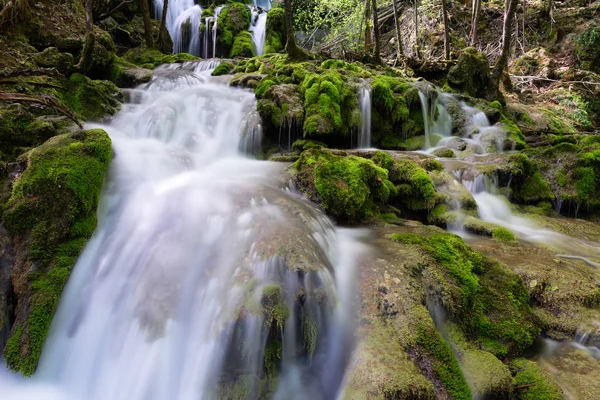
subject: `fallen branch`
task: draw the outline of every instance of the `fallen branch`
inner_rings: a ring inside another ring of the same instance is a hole
[[[565,84],[575,84],[596,85],[600,85],[600,82],[582,81],[565,81],[553,79],[537,76],[521,76],[509,74],[510,77],[515,79],[519,79],[524,81],[523,83],[526,81],[534,81],[536,80],[553,82]]]
[[[84,127],[74,114],[66,107],[62,105],[55,99],[49,96],[39,97],[34,97],[26,95],[20,93],[4,92],[0,91],[0,101],[25,102],[40,104],[52,108],[58,112],[64,115],[73,121],[81,128]]]
[[[58,85],[56,85],[49,83],[44,82],[28,81],[21,81],[10,79],[0,79],[0,84],[14,84],[23,83],[34,86],[47,87],[49,87],[59,89],[63,89],[63,87]]]
[[[44,76],[61,77],[65,76],[61,74],[54,68],[22,68],[10,69],[6,68],[0,70],[0,77],[3,78],[19,77],[24,76]]]

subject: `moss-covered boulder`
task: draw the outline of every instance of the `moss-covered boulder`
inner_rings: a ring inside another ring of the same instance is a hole
[[[553,196],[548,181],[544,179],[540,171],[538,164],[524,154],[516,154],[509,157],[510,171],[514,178],[511,186],[512,190],[512,197],[516,202],[530,203],[548,200],[552,200]]]
[[[97,35],[94,44],[91,61],[90,68],[86,75],[93,79],[108,79],[110,74],[112,65],[113,65],[116,52],[116,46],[111,36],[107,32],[100,35]]]
[[[485,222],[473,217],[467,217],[464,222],[464,228],[468,231],[477,234],[492,237],[497,240],[502,241],[512,242],[516,240],[514,234],[508,229],[493,223]]]
[[[452,67],[448,73],[448,83],[455,89],[475,97],[485,97],[490,79],[490,71],[489,62],[485,54],[478,52],[474,47],[468,47],[461,52],[458,59],[457,64]]]
[[[77,258],[96,226],[96,210],[104,176],[112,155],[111,142],[106,132],[99,130],[77,132],[58,136],[25,154],[18,160],[27,167],[13,184],[11,197],[4,206],[2,222],[14,240],[18,259],[12,270],[12,279],[18,302],[15,322],[4,351],[4,357],[9,368],[27,375],[34,373],[54,313],[64,287]]]
[[[582,32],[576,37],[574,49],[575,54],[579,60],[582,68],[600,73],[600,25],[596,23],[592,23],[589,28]]]
[[[114,114],[120,107],[121,92],[111,81],[105,81],[93,80],[81,74],[74,74],[70,76],[67,85],[67,90],[63,97],[64,101],[75,113],[79,117],[84,120],[99,120],[107,115]]]
[[[172,63],[179,63],[189,61],[199,60],[200,59],[187,53],[165,54],[155,49],[149,49],[143,45],[130,50],[122,56],[124,60],[144,68],[153,69],[163,64]]]
[[[385,202],[396,194],[396,188],[388,179],[388,171],[375,165],[372,161],[361,157],[351,156],[338,156],[319,148],[314,148],[305,151],[294,165],[296,172],[295,181],[308,198],[320,204],[324,211],[340,222],[355,223],[374,214],[376,210],[375,202]]]
[[[234,69],[235,65],[233,62],[229,61],[224,61],[216,68],[215,68],[211,74],[213,76],[217,76],[226,75],[228,74]]]
[[[268,11],[267,16],[265,36],[265,47],[264,52],[265,54],[272,53],[277,53],[283,50],[287,42],[285,19],[285,13],[283,8],[279,7],[274,7]]]
[[[511,361],[509,365],[511,370],[514,375],[514,386],[518,388],[515,392],[515,397],[520,400],[560,400],[564,399],[564,394],[560,387],[555,383],[550,375],[534,362],[520,358]]]
[[[217,39],[221,54],[230,54],[234,45],[235,39],[239,34],[248,30],[251,20],[251,14],[249,9],[245,4],[234,2],[228,5],[218,16]]]
[[[238,57],[252,57],[254,53],[254,46],[251,34],[247,31],[243,31],[236,35],[234,39],[233,44],[231,48],[230,54],[229,54],[231,58]]]
[[[57,48],[53,47],[49,47],[34,56],[34,61],[38,66],[48,68],[55,68],[61,73],[66,75],[73,70],[74,64],[74,58],[70,53],[60,52]]]

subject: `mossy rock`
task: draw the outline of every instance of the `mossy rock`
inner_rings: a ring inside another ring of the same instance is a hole
[[[526,154],[517,154],[509,156],[509,165],[510,171],[513,175],[512,188],[512,197],[516,202],[531,203],[542,201],[552,200],[553,196],[548,181],[544,179],[540,171],[538,164],[530,159]]]
[[[153,71],[150,69],[142,68],[119,57],[115,56],[115,58],[109,78],[114,83],[120,88],[127,88],[134,87],[141,84],[149,82],[153,76]]]
[[[25,244],[24,259],[14,267],[13,274],[20,274],[27,281],[26,288],[20,287],[17,293],[19,304],[16,311],[17,317],[3,355],[10,369],[29,375],[34,373],[51,321],[64,287],[79,254],[96,227],[96,210],[104,176],[112,156],[111,141],[104,130],[88,130],[58,136],[22,156],[21,160],[28,166],[14,183],[11,196],[4,208],[2,219],[3,225],[15,240]]]
[[[516,240],[514,234],[510,230],[503,227],[499,225],[492,223],[483,221],[473,217],[468,217],[464,223],[464,228],[470,232],[480,235],[492,237],[500,241],[510,242],[514,242]]]
[[[285,18],[285,13],[283,8],[279,7],[274,7],[268,11],[267,16],[265,35],[265,45],[264,54],[277,53],[285,49],[287,41]]]
[[[80,74],[74,74],[70,76],[67,85],[67,90],[63,97],[65,104],[74,111],[77,116],[86,121],[93,120],[101,120],[104,116],[113,114],[120,108],[121,92],[111,81],[104,81],[92,80],[85,76]]]
[[[436,149],[433,154],[437,157],[444,158],[455,158],[456,156],[453,150],[449,148],[445,147],[441,147],[443,148]]]
[[[396,186],[399,195],[397,199],[402,206],[412,211],[420,211],[433,209],[438,201],[435,195],[435,189],[432,180],[427,171],[422,168],[414,161],[402,159],[395,160],[394,167],[390,170],[390,179]]]
[[[600,26],[596,23],[591,23],[589,28],[578,35],[575,40],[574,52],[579,60],[582,68],[600,73]]]
[[[228,5],[218,16],[217,35],[217,41],[221,48],[223,53],[226,54],[231,53],[237,35],[248,30],[251,21],[251,14],[249,9],[245,4],[234,2]]]
[[[95,41],[91,59],[90,68],[86,75],[93,79],[108,79],[113,65],[116,52],[116,48],[112,38],[108,33],[104,33],[101,35],[97,36]]]
[[[168,54],[161,53],[159,50],[153,49],[149,49],[145,46],[141,46],[130,50],[121,57],[126,61],[144,68],[153,69],[163,64],[174,63],[179,63],[187,61],[201,60],[199,58],[186,53]]]
[[[564,399],[564,394],[558,385],[553,381],[552,377],[534,362],[520,358],[510,362],[509,366],[514,375],[514,386],[519,388],[515,393],[515,397],[520,400],[560,400]]]
[[[254,46],[252,37],[250,33],[246,31],[243,31],[236,35],[234,39],[233,44],[231,48],[230,54],[229,54],[231,58],[238,57],[252,57],[254,54]]]
[[[46,68],[55,68],[61,73],[66,75],[73,71],[74,65],[74,60],[73,56],[69,53],[59,52],[57,48],[53,47],[49,47],[43,51],[34,55],[34,61],[38,66]]]
[[[385,202],[397,193],[395,187],[388,179],[388,171],[375,165],[371,160],[354,156],[337,156],[318,148],[306,150],[294,165],[296,172],[296,181],[301,190],[312,200],[320,204],[324,211],[339,222],[356,223],[373,215],[376,211],[375,202]]]
[[[457,64],[452,67],[448,73],[448,83],[455,89],[471,96],[485,98],[490,81],[489,62],[485,54],[478,52],[474,47],[468,47],[461,52],[458,59]]]
[[[226,75],[230,73],[234,68],[235,66],[233,62],[227,61],[223,61],[225,62],[221,62],[217,68],[215,68],[211,74],[213,76],[217,76]]]

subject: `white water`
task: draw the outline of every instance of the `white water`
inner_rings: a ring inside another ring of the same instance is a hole
[[[361,123],[358,142],[359,148],[371,148],[371,109],[372,105],[371,100],[371,88],[363,88],[360,92],[360,121]]]
[[[428,150],[432,148],[432,139],[436,136],[443,138],[450,137],[452,134],[452,121],[451,117],[444,106],[441,101],[441,97],[447,95],[447,94],[439,92],[432,103],[424,92],[419,91],[419,96],[421,104],[424,126],[424,146],[423,150]]]
[[[200,49],[200,30],[202,9],[199,5],[194,5],[187,9],[177,16],[174,23],[169,31],[173,41],[173,50],[175,53],[184,52],[197,56],[201,56]],[[170,6],[169,5],[168,14],[170,10]]]
[[[133,90],[129,97],[135,101],[126,105],[109,126],[100,126],[110,133],[115,155],[101,200],[98,228],[76,264],[62,298],[35,377],[26,382],[0,372],[3,399],[134,400],[224,398],[216,393],[219,382],[248,378],[250,392],[255,391],[262,374],[266,343],[272,335],[281,335],[282,349],[279,380],[274,399],[332,399],[337,396],[352,349],[356,285],[354,271],[366,248],[359,240],[361,231],[336,229],[320,211],[279,183],[280,165],[246,158],[237,151],[245,132],[256,129],[254,93],[230,88],[211,76],[206,63],[162,67],[149,85]],[[260,307],[262,289],[274,284],[279,285],[290,313],[281,330],[265,324],[263,314],[248,311]],[[309,319],[319,328],[313,355],[308,355],[301,332]]]
[[[265,37],[266,25],[267,13],[256,8],[252,8],[252,22],[249,31],[252,35],[253,41],[255,48],[255,55],[259,56],[264,54],[264,49]]]

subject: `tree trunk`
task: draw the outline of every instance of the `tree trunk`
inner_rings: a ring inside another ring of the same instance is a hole
[[[442,0],[442,9],[444,28],[444,55],[446,60],[450,60],[450,45],[449,30],[448,24],[449,26],[447,9],[446,0]]]
[[[500,80],[508,63],[511,45],[512,27],[514,20],[518,0],[506,0],[503,29],[502,46],[502,51],[491,77],[488,96],[490,100],[496,99],[499,95],[499,86]]]
[[[287,43],[285,48],[288,55],[290,59],[299,60],[310,58],[308,53],[299,47],[296,42],[294,29],[293,26],[293,18],[291,0],[284,0],[284,5],[286,28]]]
[[[154,48],[154,41],[152,35],[152,28],[150,16],[150,12],[148,2],[148,0],[140,0],[142,8],[143,14],[144,32],[146,44],[147,48]]]
[[[374,56],[376,64],[383,64],[381,57],[381,36],[379,26],[377,8],[377,0],[371,0],[372,8],[373,20],[373,24],[375,40],[375,52]]]
[[[164,0],[160,26],[159,30],[158,39],[157,41],[160,49],[162,41],[166,28],[166,22],[168,7],[168,0]]]
[[[397,59],[403,58],[403,56],[404,56],[400,30],[399,17],[397,10],[396,4],[396,0],[392,0],[392,4],[394,16],[394,20],[396,33],[397,51]]]
[[[93,14],[94,0],[86,0],[85,4],[86,26],[86,33],[84,45],[79,62],[78,63],[77,68],[81,73],[86,74],[90,70],[94,47],[95,45],[95,36],[93,30],[94,25],[93,22]]]
[[[414,15],[415,35],[415,50],[417,58],[420,58],[420,54],[418,42],[418,35],[419,31],[418,26],[418,0],[414,0]]]
[[[372,41],[371,26],[371,9],[370,0],[365,0],[365,9],[364,13],[365,27],[365,52],[370,54]]]
[[[470,34],[471,41],[471,45],[475,45],[477,40],[477,31],[478,19],[480,11],[481,4],[481,0],[473,0],[472,18],[471,35]]]

